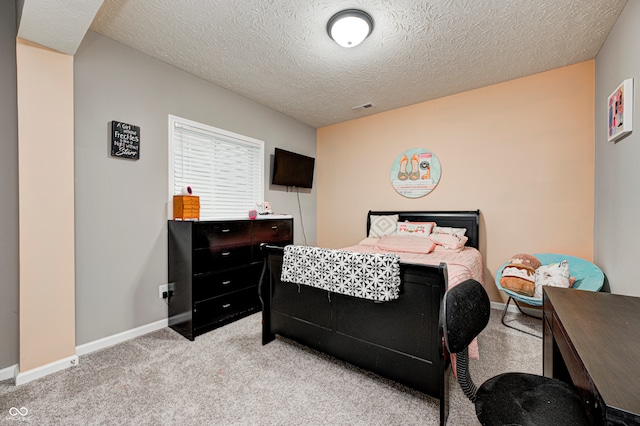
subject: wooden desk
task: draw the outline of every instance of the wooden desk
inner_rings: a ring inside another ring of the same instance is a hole
[[[557,378],[575,385],[585,401],[589,415],[594,424],[621,425],[640,425],[640,298],[551,287],[545,287],[543,299],[543,372],[545,376]]]

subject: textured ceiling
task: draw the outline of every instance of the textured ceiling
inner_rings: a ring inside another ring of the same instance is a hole
[[[40,44],[69,55],[74,55],[103,1],[104,0],[18,0],[17,3],[20,16],[20,23],[18,31],[18,37]]]
[[[594,58],[628,0],[283,0],[105,0],[89,29],[216,84],[314,127],[320,127],[532,74]],[[346,8],[361,8],[373,17],[375,26],[371,36],[356,48],[340,48],[326,33],[326,23],[333,14]],[[374,107],[358,111],[351,108],[370,102]]]

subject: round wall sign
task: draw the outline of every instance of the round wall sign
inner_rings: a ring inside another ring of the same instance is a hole
[[[436,155],[429,151],[421,148],[413,148],[405,151],[398,156],[392,164],[390,174],[390,181],[395,190],[401,195],[410,198],[418,198],[427,194],[433,190],[439,182],[441,174],[441,165]]]

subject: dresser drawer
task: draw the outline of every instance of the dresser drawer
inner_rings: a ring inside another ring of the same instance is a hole
[[[238,291],[204,301],[200,302],[194,304],[194,329],[199,330],[209,328],[213,325],[223,322],[237,316],[245,315],[250,312],[255,312],[259,310],[260,304],[257,287]]]
[[[201,301],[251,287],[257,288],[262,268],[262,264],[254,264],[254,265],[232,269],[224,272],[202,275],[194,277],[193,284],[193,296],[195,301]]]
[[[292,220],[258,220],[254,222],[253,239],[253,261],[261,261],[264,257],[259,247],[261,243],[265,242],[271,245],[284,246],[292,243],[293,235],[292,224]]]
[[[251,245],[247,245],[236,247],[211,247],[194,249],[193,270],[195,275],[212,272],[220,271],[249,263],[251,256]]]
[[[223,221],[219,222],[199,222],[194,226],[193,245],[193,249],[212,247],[222,247],[235,246],[245,244],[251,240],[251,223],[248,221]]]
[[[259,244],[262,242],[268,242],[272,243],[281,242],[286,242],[290,240],[292,236],[292,220],[257,220],[254,222],[253,239],[254,243]]]

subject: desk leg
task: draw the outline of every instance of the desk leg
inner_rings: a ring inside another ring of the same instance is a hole
[[[547,315],[543,315],[543,375],[546,377],[553,377],[553,348],[554,344],[553,333],[547,317]]]
[[[551,338],[543,340],[543,376],[558,379],[569,384],[573,384],[573,381],[561,352],[555,339],[554,340],[552,335]]]
[[[552,313],[545,311],[543,315],[543,375],[546,377],[559,379],[567,383],[572,384],[572,380],[553,333],[552,325],[550,323],[550,318],[552,318]]]
[[[597,409],[597,404],[594,404],[595,398],[589,384],[582,375],[575,376],[577,383],[573,380],[566,362],[562,355],[558,343],[564,346],[568,345],[559,334],[560,341],[557,341],[554,336],[552,327],[548,320],[548,316],[543,314],[543,376],[557,379],[575,386],[585,405],[585,409],[592,425],[599,425],[603,424],[602,411]],[[573,363],[571,368],[575,369],[577,364]]]

